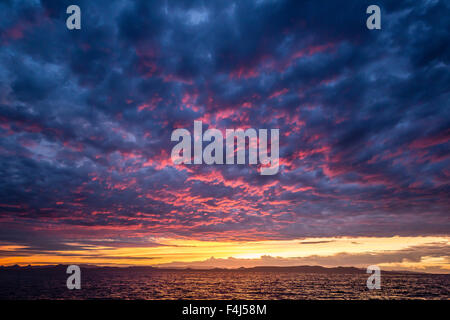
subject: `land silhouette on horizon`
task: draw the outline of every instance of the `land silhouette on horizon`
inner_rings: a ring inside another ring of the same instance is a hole
[[[206,272],[211,271],[236,272],[234,271],[249,272],[290,272],[309,273],[332,274],[367,274],[366,269],[354,267],[344,267],[340,266],[336,267],[328,267],[313,265],[287,266],[262,266],[248,267],[230,268],[208,267],[197,268],[193,267],[168,267],[146,266],[102,266],[87,264],[79,264],[80,268],[85,269],[109,270],[152,271],[175,271],[179,272],[188,271],[201,271]],[[52,270],[67,269],[68,264],[58,264],[56,265],[33,265],[21,266],[17,265],[5,266],[0,266],[0,271],[15,270],[19,271],[22,270]],[[383,273],[394,274],[439,274],[437,273],[431,273],[410,271],[382,270]]]

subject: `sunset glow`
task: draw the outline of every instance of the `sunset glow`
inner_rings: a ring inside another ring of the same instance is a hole
[[[405,237],[349,238],[342,238],[314,238],[287,240],[269,241],[235,242],[202,241],[175,239],[158,239],[159,246],[145,247],[127,247],[117,248],[105,246],[86,246],[85,250],[77,250],[65,252],[56,252],[52,255],[34,255],[0,259],[0,264],[7,265],[18,263],[22,265],[33,264],[64,264],[68,263],[123,266],[140,265],[167,267],[224,267],[229,268],[248,267],[264,265],[279,266],[293,266],[301,264],[331,266],[364,266],[375,262],[386,269],[426,271],[437,270],[446,273],[450,273],[450,264],[446,254],[449,249],[449,237]],[[13,252],[22,250],[26,247],[10,246],[2,246],[0,250]],[[81,246],[81,243],[67,243],[66,245]],[[436,247],[440,247],[442,251],[435,251]]]

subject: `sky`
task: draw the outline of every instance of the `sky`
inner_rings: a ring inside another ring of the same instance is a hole
[[[285,265],[364,266],[375,264],[387,269],[450,273],[450,67],[450,2],[433,0],[423,1],[286,1],[280,0],[224,1],[91,1],[0,1],[0,265],[75,263],[106,265],[150,265],[184,267],[233,267],[263,265]],[[279,128],[280,168],[276,175],[261,176],[259,165],[177,165],[171,161],[171,133],[180,127],[192,131],[194,121],[202,121],[204,129]],[[366,7],[376,2],[381,8],[381,30],[366,29]],[[66,8],[73,3],[81,7],[81,30],[66,29]]]

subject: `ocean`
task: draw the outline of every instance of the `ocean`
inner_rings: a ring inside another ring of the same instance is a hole
[[[66,286],[67,275],[64,268],[34,269],[16,269],[0,270],[0,299],[5,300],[26,299],[143,299],[147,300],[170,299],[266,299],[270,300],[289,299],[436,299],[449,300],[450,275],[420,274],[381,274],[381,290],[369,290],[366,286],[367,274],[317,273],[260,271],[222,270],[157,270],[117,268],[95,268],[81,269],[81,290],[69,290]]]

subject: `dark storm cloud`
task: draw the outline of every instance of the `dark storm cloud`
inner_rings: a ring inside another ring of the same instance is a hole
[[[368,31],[365,25],[367,2],[303,1],[43,1],[7,1],[0,4],[0,212],[2,241],[30,246],[27,230],[43,233],[47,224],[56,228],[51,239],[36,246],[35,250],[68,250],[57,239],[115,237],[118,229],[127,237],[139,237],[143,234],[200,238],[283,239],[313,236],[373,236],[449,234],[449,195],[450,81],[448,40],[450,36],[449,4],[445,1],[382,1],[382,30]],[[184,127],[192,130],[193,120],[202,120],[205,128],[280,128],[281,169],[277,176],[260,176],[255,166],[174,166],[170,158],[172,129]],[[65,27],[67,5],[78,3],[82,10],[82,30],[70,31]],[[8,233],[9,223],[22,225]]]

